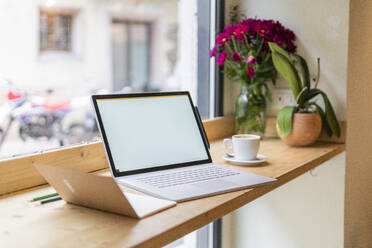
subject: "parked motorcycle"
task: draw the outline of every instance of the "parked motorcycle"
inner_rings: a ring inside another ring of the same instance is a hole
[[[16,88],[13,84],[8,81],[0,79],[0,83],[9,87],[6,102],[0,108],[0,124],[6,122],[0,129],[0,148],[9,133],[10,128],[15,121],[18,122],[19,127],[18,129],[19,137],[24,141],[30,138],[35,140],[44,139],[57,139],[60,145],[71,144],[78,143],[98,136],[98,131],[94,116],[90,106],[89,96],[74,98],[68,101],[54,104],[46,104],[45,98],[37,96],[29,96],[26,91]],[[86,117],[83,122],[70,124],[67,128],[63,126],[63,122],[66,116],[73,111],[85,109]]]
[[[15,88],[12,88],[8,91],[7,96],[7,100],[5,104],[0,107],[0,123],[4,124],[4,125],[1,129],[0,144],[0,148],[8,134],[10,128],[15,118],[15,117],[12,113],[13,111],[23,105],[26,100],[26,96],[25,92]],[[12,86],[11,82],[8,81],[3,79],[0,79],[0,86],[4,87],[10,87]]]
[[[65,131],[66,136],[65,142],[68,144],[73,144],[80,143],[84,141],[96,140],[100,137],[96,120],[94,112],[92,107],[90,103],[90,96],[85,96],[87,97],[73,98],[71,101],[71,105],[73,109],[78,110],[84,109],[84,120],[76,122],[76,121],[70,123]],[[103,94],[108,93],[106,90],[92,90],[90,94]]]

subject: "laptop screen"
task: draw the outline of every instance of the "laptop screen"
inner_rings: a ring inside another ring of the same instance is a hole
[[[106,149],[111,163],[114,174],[119,175],[125,175],[148,171],[154,171],[148,169],[162,169],[161,167],[173,168],[179,165],[184,165],[192,162],[210,160],[210,156],[200,130],[189,95],[185,92],[184,94],[171,94],[159,95],[159,93],[150,95],[124,95],[127,97],[120,97],[96,99],[94,102],[98,118],[100,122],[101,134],[105,138]]]

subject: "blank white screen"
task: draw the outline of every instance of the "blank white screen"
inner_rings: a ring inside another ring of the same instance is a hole
[[[172,96],[149,97],[118,99],[98,99],[97,103],[113,160],[115,165],[116,170],[121,172],[167,165],[203,160],[209,159],[189,100],[187,95]]]

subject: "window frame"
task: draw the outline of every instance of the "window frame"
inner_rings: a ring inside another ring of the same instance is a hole
[[[215,45],[214,43],[215,35],[223,31],[225,23],[225,0],[209,0],[205,1],[198,1],[198,17],[197,15],[198,21],[198,71],[197,75],[198,79],[198,97],[197,101],[200,110],[201,116],[207,116],[207,112],[210,118],[218,117],[224,115],[224,76],[221,67],[218,66],[216,60],[210,59],[209,54],[210,49]],[[214,248],[222,248],[222,241],[221,237],[222,233],[222,220],[221,218],[205,226],[197,231],[197,248],[207,247]],[[207,99],[199,93],[207,89],[209,90],[209,96]],[[207,71],[210,73],[199,73],[199,71]],[[208,21],[208,27],[204,26]]]
[[[219,100],[223,94],[223,87],[219,87],[223,84],[223,77],[216,78],[216,86],[214,90],[209,90],[209,96],[210,100],[217,104],[214,105],[210,104],[212,108],[218,110],[209,114],[209,119],[213,119],[213,117],[222,116],[221,106],[223,106],[223,102]],[[42,151],[36,151],[24,154],[16,154],[5,157],[0,159],[0,163],[9,159],[17,159],[17,158],[30,156],[31,157],[38,156],[38,154],[63,150],[67,150],[71,148],[75,148],[76,146],[80,146],[83,144],[74,144],[68,146],[43,149]],[[66,8],[52,7],[54,8],[39,6],[38,9],[38,13],[43,12],[53,13],[70,14],[75,16],[75,19],[79,14],[81,10],[76,8]],[[215,19],[218,20],[224,15],[224,0],[208,0],[202,2],[208,2],[209,4],[205,5],[204,3],[204,8],[210,8],[210,3],[215,3],[215,7],[214,11],[217,18]],[[208,55],[209,51],[208,47],[204,51],[204,57],[208,57],[208,62],[210,61]],[[217,32],[222,24],[216,20],[216,22]],[[114,15],[110,15],[110,18],[121,19],[121,17]],[[88,141],[84,144],[88,144],[95,143],[95,141]],[[209,88],[213,88],[212,87],[209,82]],[[207,9],[208,12],[212,10]],[[44,51],[47,53],[50,51]],[[216,66],[215,68],[219,70]],[[210,37],[210,34],[207,36]]]
[[[39,37],[38,48],[38,52],[42,54],[43,53],[47,53],[60,52],[69,53],[73,52],[73,45],[74,25],[76,17],[78,10],[74,9],[68,9],[50,8],[40,7],[38,12],[39,14],[39,21],[38,28],[39,26],[38,33]],[[43,48],[41,42],[41,16],[44,12],[47,15],[51,15],[55,16],[53,18],[58,15],[70,16],[71,20],[70,21],[70,26],[68,40],[68,47],[64,48],[53,48],[49,47]]]
[[[217,65],[216,59],[214,61],[214,65],[213,69],[214,73],[214,117],[224,116],[224,76],[221,67]],[[215,35],[223,31],[225,24],[225,0],[209,0],[214,1],[215,7],[214,30],[214,34],[213,39]],[[212,223],[212,248],[222,248],[222,217]],[[215,45],[213,40],[212,44]]]
[[[222,116],[224,115],[224,76],[222,68],[218,65],[216,61],[215,61],[214,65],[215,71],[214,69],[215,75],[214,74],[215,80],[214,93],[215,101],[214,108],[215,117]],[[225,24],[225,0],[214,0],[216,5],[215,10],[215,34],[222,32],[224,28]]]
[[[202,34],[198,26],[198,39],[204,37],[203,52],[203,60],[198,61],[198,70],[202,63],[205,69],[208,73],[200,77],[198,72],[198,93],[201,87],[209,90],[208,99],[202,99],[200,94],[198,94],[198,104],[208,102],[207,108],[204,108],[203,113],[208,113],[208,119],[213,119],[213,117],[223,116],[224,83],[222,71],[215,61],[211,63],[208,55],[211,45],[210,40],[214,38],[212,33],[217,33],[223,30],[225,14],[225,0],[209,0],[205,1],[198,1],[198,5],[208,9],[209,31]],[[93,158],[99,164],[92,165],[91,160],[85,161],[85,157],[88,156],[92,149],[95,151],[94,154],[99,154],[103,152],[100,142],[93,141],[82,144],[73,145],[66,147],[57,148],[25,155],[16,156],[8,160],[0,160],[0,164],[4,164],[3,170],[10,172],[13,170],[14,166],[18,166],[22,171],[29,175],[26,177],[35,185],[45,184],[43,178],[33,172],[31,166],[24,163],[26,159],[30,164],[42,158],[46,162],[51,161],[56,162],[58,157],[68,156],[71,152],[80,154],[81,161],[77,165],[78,169],[89,172],[105,169],[108,167],[106,160],[101,158]],[[213,237],[211,238],[212,244],[208,243],[208,247],[221,248],[221,237],[222,221],[220,219],[212,223],[212,228],[208,225],[207,233]],[[51,12],[68,13],[75,18],[79,10],[49,9],[39,8],[39,15],[42,11]],[[15,190],[26,190],[25,185],[21,185]],[[62,166],[67,161],[60,161],[56,164]],[[22,180],[24,176],[12,178],[14,180]],[[70,50],[67,52],[72,52],[74,44],[70,43]],[[42,53],[52,51],[50,50],[39,50]],[[13,189],[6,192],[8,193],[16,191]],[[201,53],[202,51],[198,46],[198,53]],[[215,20],[211,20],[212,15],[214,15]],[[73,30],[71,30],[71,40],[73,35]],[[203,81],[208,83],[200,85]],[[210,9],[212,4],[215,9]],[[205,20],[205,17],[199,16]]]
[[[212,20],[211,21],[212,13],[211,4],[213,0],[208,0],[206,1],[197,1],[197,39],[198,43],[197,48],[197,59],[198,57],[197,66],[197,103],[199,111],[201,116],[205,118],[207,116],[209,117],[214,116],[214,112],[211,113],[211,109],[210,107],[212,98],[212,94],[211,86],[213,86],[213,82],[211,82],[211,72],[210,68],[211,64],[211,61],[208,55],[209,54],[211,37],[214,34],[211,34]],[[202,92],[208,91],[208,97],[204,94],[199,94]]]
[[[152,53],[153,48],[151,44],[153,37],[152,38],[153,21],[149,20],[134,20],[125,18],[115,17],[115,16],[111,18],[111,24],[119,24],[126,25],[126,31],[128,39],[126,48],[127,56],[127,62],[131,60],[133,55],[132,47],[133,43],[130,39],[133,25],[142,25],[146,27],[148,38],[147,43],[148,53],[150,58],[147,62],[147,80],[145,85],[145,89],[149,88],[149,86],[151,75],[151,63]],[[126,69],[127,73],[126,78],[126,83],[132,83],[132,76],[131,72],[132,67],[131,63],[126,63]],[[118,87],[113,80],[112,85],[113,90]],[[115,72],[115,68],[113,64],[113,75]],[[124,87],[130,86],[132,85],[124,85]],[[112,76],[115,78],[115,75]],[[121,89],[116,89],[119,90]]]

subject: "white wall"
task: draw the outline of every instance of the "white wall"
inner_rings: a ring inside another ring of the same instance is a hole
[[[224,248],[231,248],[236,247],[243,248],[247,247],[268,248],[339,248],[343,247],[343,233],[345,166],[345,153],[337,156],[332,160],[325,163],[314,170],[313,175],[307,173],[296,179],[278,188],[264,196],[239,209],[223,219],[223,234],[222,239]]]
[[[47,1],[42,1],[18,0],[16,1],[2,1],[1,8],[3,14],[0,16],[0,29],[2,38],[0,42],[0,76],[6,78],[10,79],[21,88],[36,91],[44,90],[47,88],[55,88],[62,95],[66,97],[87,92],[89,87],[89,83],[93,81],[97,83],[100,87],[107,86],[111,82],[110,51],[105,41],[109,35],[107,27],[102,27],[103,16],[99,12],[96,3],[92,4],[90,1],[84,0],[75,1],[65,0],[54,1],[56,7],[71,8],[79,10],[75,21],[74,40],[75,45],[73,53],[55,52],[39,53],[39,38],[38,34],[39,26],[39,7],[46,5]]]
[[[318,177],[313,177],[308,174],[302,176],[244,207],[223,219],[223,247],[281,247],[285,248],[298,247],[343,247],[344,193],[345,154],[344,153],[318,167]],[[324,90],[330,98],[339,119],[346,120],[346,84],[349,6],[349,0],[334,0],[326,1],[318,0],[306,1],[284,0],[246,0],[242,1],[232,0],[227,0],[227,15],[230,10],[231,5],[239,3],[243,13],[248,17],[264,18],[278,20],[285,26],[293,30],[297,37],[298,53],[304,56],[309,63],[311,73],[316,73],[315,62],[317,57],[321,57],[321,74],[319,87]],[[234,110],[234,100],[239,91],[239,85],[226,81],[225,86],[225,114],[232,114]],[[284,82],[279,82],[279,87],[287,87]]]

